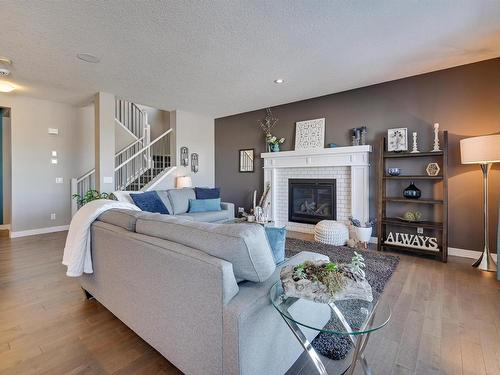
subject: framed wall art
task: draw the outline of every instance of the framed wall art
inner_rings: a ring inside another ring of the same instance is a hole
[[[239,151],[239,172],[242,173],[253,173],[254,171],[254,156],[255,152],[254,149],[242,149],[240,150]]]
[[[408,135],[407,137],[408,129],[406,128],[395,128],[393,129],[388,129],[387,144],[387,151],[392,152],[399,152],[408,151]]]
[[[325,118],[323,118],[310,120],[297,122],[296,125],[295,146],[295,150],[301,150],[322,149],[324,148],[325,126]]]

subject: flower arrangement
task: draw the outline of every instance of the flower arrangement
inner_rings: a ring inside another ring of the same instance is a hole
[[[274,128],[278,121],[278,119],[274,117],[272,113],[270,108],[266,108],[266,115],[264,120],[259,121],[259,125],[263,131],[265,136],[266,146],[268,147],[268,151],[276,152],[279,151],[280,144],[284,144],[285,138],[277,138],[276,136],[272,135],[271,130]]]
[[[269,134],[266,135],[266,143],[272,146],[283,144],[285,140],[285,138],[278,138],[269,133]]]

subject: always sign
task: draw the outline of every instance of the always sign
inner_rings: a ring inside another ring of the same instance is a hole
[[[401,233],[397,233],[389,232],[385,243],[399,246],[403,246],[420,249],[427,250],[435,251],[439,251],[438,242],[436,237],[430,237],[422,235],[415,234]]]

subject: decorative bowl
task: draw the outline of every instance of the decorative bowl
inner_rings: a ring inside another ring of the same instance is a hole
[[[401,174],[401,170],[400,168],[392,167],[387,169],[387,172],[389,176],[399,176]]]

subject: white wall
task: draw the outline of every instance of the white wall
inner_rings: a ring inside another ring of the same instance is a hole
[[[170,112],[168,111],[158,109],[143,105],[136,105],[141,109],[147,113],[148,117],[148,122],[151,128],[151,140],[155,139],[170,128]]]
[[[3,224],[10,224],[11,220],[11,152],[11,130],[10,117],[3,117],[2,125],[2,134],[3,142],[2,141],[3,158]]]
[[[199,153],[199,172],[195,173],[191,172],[190,165],[186,167],[177,166],[176,171],[155,188],[159,190],[171,188],[175,187],[175,177],[188,175],[192,176],[193,186],[204,186],[213,187],[215,182],[215,164],[214,141],[214,119],[210,117],[185,111],[178,110],[170,112],[170,126],[173,130],[173,134],[174,138],[171,144],[175,154],[175,160],[179,160],[180,147],[185,146],[189,148],[189,154],[195,153]]]
[[[78,154],[76,171],[77,173],[72,177],[80,177],[95,167],[95,111],[94,102],[88,105],[77,109],[77,115],[78,119],[77,123],[78,145]]]
[[[115,137],[115,144],[114,146],[115,154],[122,150],[137,140],[137,138],[135,137],[123,127],[117,123],[115,121],[114,123],[115,129],[114,133]]]
[[[12,231],[16,232],[43,228],[63,226],[68,224],[70,220],[70,180],[73,176],[77,165],[75,152],[78,148],[78,109],[72,106],[49,101],[8,94],[0,94],[0,106],[11,108],[12,169]],[[51,150],[58,151],[58,165],[51,164]],[[48,135],[48,127],[59,129],[59,135]],[[56,177],[64,177],[64,184],[55,183]],[[56,213],[56,220],[50,220],[50,213]]]

